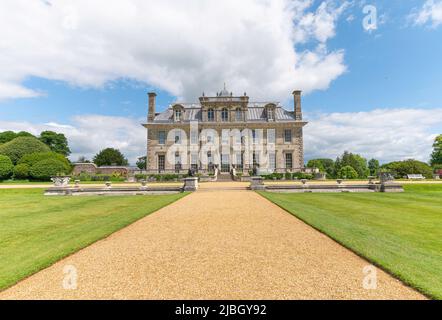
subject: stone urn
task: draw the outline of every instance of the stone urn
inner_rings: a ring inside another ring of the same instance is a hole
[[[341,185],[343,181],[343,179],[338,179],[336,180],[338,185]]]
[[[374,181],[375,177],[374,176],[370,176],[368,177],[369,181],[369,184],[374,184]]]
[[[140,181],[141,183],[141,189],[147,189],[147,180],[144,179]]]
[[[54,176],[50,178],[53,183],[53,186],[56,187],[68,187],[71,177],[69,176]]]
[[[105,185],[107,189],[111,189],[112,185],[112,182],[111,181],[107,181],[106,180]]]
[[[80,186],[80,180],[75,180],[74,188],[75,186],[75,188],[79,188]]]
[[[306,179],[301,179],[301,182],[303,186],[305,186],[308,180]]]

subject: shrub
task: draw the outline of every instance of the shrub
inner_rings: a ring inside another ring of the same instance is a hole
[[[14,179],[26,179],[29,177],[29,173],[30,167],[29,165],[25,163],[21,163],[16,165],[13,170],[13,175]]]
[[[26,164],[30,167],[43,160],[52,159],[59,161],[63,163],[65,167],[64,172],[66,173],[70,173],[71,171],[71,166],[68,159],[63,155],[58,153],[53,152],[49,151],[51,152],[38,152],[24,155],[18,162],[18,164]]]
[[[0,155],[0,180],[2,180],[10,178],[12,174],[14,166],[10,158],[6,156],[2,155]]]
[[[292,173],[294,174],[292,176],[294,180],[294,178],[301,179],[305,179],[309,180],[313,179],[313,175],[312,174],[308,174],[300,172],[296,173]]]
[[[53,159],[45,159],[33,165],[30,169],[30,175],[33,179],[43,181],[49,181],[52,176],[58,175],[62,175],[66,174],[65,169],[65,165],[63,162]]]
[[[49,147],[37,139],[33,137],[19,137],[1,145],[0,148],[0,153],[9,157],[14,164],[18,164],[17,163],[24,155],[33,153],[38,152],[46,152],[50,151]]]
[[[426,163],[411,159],[408,160],[393,162],[383,165],[382,168],[387,170],[391,172],[396,178],[402,178],[408,174],[421,174],[428,179],[432,179],[432,170],[430,166]]]
[[[349,166],[345,166],[341,168],[338,173],[338,177],[344,179],[356,179],[358,178],[358,174],[356,170],[353,167]]]
[[[288,172],[286,172],[284,176],[286,180],[291,180],[292,178],[292,173]]]

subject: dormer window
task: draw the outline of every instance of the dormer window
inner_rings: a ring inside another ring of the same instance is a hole
[[[221,114],[221,118],[223,122],[227,122],[228,120],[228,110],[227,108],[223,108]]]
[[[175,109],[174,114],[175,123],[176,122],[178,122],[182,120],[182,113],[181,109]]]
[[[267,121],[274,121],[275,119],[275,107],[277,107],[273,104],[267,104],[265,108],[266,113]]]
[[[208,117],[208,121],[209,121],[213,122],[214,120],[214,110],[212,109],[208,109],[208,114],[207,112]]]

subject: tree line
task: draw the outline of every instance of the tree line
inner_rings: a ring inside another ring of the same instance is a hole
[[[369,160],[358,154],[354,154],[350,152],[346,151],[340,156],[338,156],[335,160],[326,158],[308,160],[307,168],[318,168],[322,173],[326,173],[327,178],[363,179],[369,176],[377,176],[381,172],[390,172],[397,178],[402,178],[408,174],[420,174],[429,179],[433,178],[433,173],[442,170],[442,134],[436,137],[433,146],[433,150],[429,163],[411,159],[400,161],[395,161],[381,165],[379,161],[373,158]]]

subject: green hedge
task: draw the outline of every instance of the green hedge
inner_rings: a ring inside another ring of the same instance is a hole
[[[71,165],[69,161],[64,155],[50,151],[51,152],[38,152],[24,155],[18,162],[18,164],[26,164],[30,167],[34,166],[37,163],[43,160],[52,159],[62,162],[64,165],[64,170],[66,174],[70,173],[72,169]]]
[[[91,175],[86,173],[82,173],[73,177],[74,180],[87,181],[93,181],[100,182],[104,181],[121,182],[126,181],[125,177],[118,174],[106,175],[108,174],[99,174]]]
[[[166,181],[171,181],[178,180],[184,178],[188,176],[187,174],[148,174],[150,175],[144,174],[136,174],[135,177],[137,181],[144,180]]]
[[[260,175],[266,180],[280,180],[284,179],[288,180],[301,179],[306,179],[310,180],[313,179],[313,175],[304,173],[290,173],[286,172],[288,173],[275,173],[267,175]]]
[[[0,154],[8,156],[14,164],[17,164],[20,159],[25,155],[37,152],[49,152],[50,148],[42,142],[37,139],[33,137],[19,137],[1,145],[0,146]]]
[[[13,174],[13,178],[21,180],[22,179],[27,179],[29,176],[30,167],[28,164],[24,163],[20,164],[18,164],[14,167]]]
[[[14,166],[11,160],[8,156],[2,155],[0,155],[0,180],[4,180],[10,178],[12,175]]]
[[[65,170],[65,165],[63,162],[53,159],[45,159],[33,165],[30,169],[30,175],[32,179],[43,181],[49,181],[52,176],[59,175],[64,175],[68,173]]]

